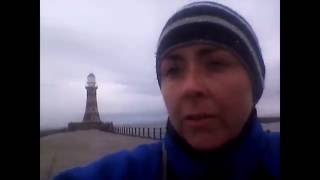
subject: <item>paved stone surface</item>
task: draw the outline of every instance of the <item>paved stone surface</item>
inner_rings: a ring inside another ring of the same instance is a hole
[[[104,156],[124,149],[132,149],[140,144],[144,144],[156,142],[156,140],[149,139],[137,137],[133,137],[115,134],[101,131],[97,130],[85,130],[83,131],[79,131],[55,134],[48,136],[40,138],[40,180],[45,180],[52,179],[54,175],[63,170],[71,168],[76,166],[80,166],[91,162]]]

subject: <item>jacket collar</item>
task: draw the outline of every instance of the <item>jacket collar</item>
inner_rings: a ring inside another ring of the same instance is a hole
[[[246,179],[254,171],[266,145],[266,139],[262,128],[259,122],[258,122],[256,110],[254,109],[242,131],[238,137],[220,148],[212,151],[200,152],[195,150],[180,136],[178,134],[168,120],[167,133],[164,142],[166,147],[168,160],[167,158],[168,166],[177,177],[183,179],[190,179],[190,177],[200,177],[203,175],[210,176],[210,174],[215,177],[228,176],[237,177],[237,179]]]

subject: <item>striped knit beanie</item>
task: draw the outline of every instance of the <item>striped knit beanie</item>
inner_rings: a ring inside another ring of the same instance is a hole
[[[264,87],[265,69],[264,62],[256,35],[248,22],[237,13],[229,8],[220,4],[212,2],[196,2],[187,5],[173,15],[166,23],[160,35],[157,48],[156,57],[156,67],[157,77],[160,88],[161,88],[160,66],[162,58],[169,52],[178,47],[192,43],[202,42],[203,43],[219,44],[223,46],[231,49],[238,53],[241,57],[242,62],[250,77],[253,87],[253,95],[254,103],[256,104],[262,95]]]

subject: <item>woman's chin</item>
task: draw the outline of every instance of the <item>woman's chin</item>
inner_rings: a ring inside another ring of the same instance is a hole
[[[211,134],[201,133],[201,134],[186,136],[186,139],[187,141],[195,150],[204,151],[214,150],[221,147],[225,144],[226,144],[229,139],[227,135]]]

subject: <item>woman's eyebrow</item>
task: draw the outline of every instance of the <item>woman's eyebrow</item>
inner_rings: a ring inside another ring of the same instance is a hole
[[[196,55],[200,57],[202,57],[208,55],[217,51],[218,50],[220,50],[216,47],[204,47],[206,48],[201,48],[201,49],[197,51]]]
[[[182,56],[178,54],[173,53],[171,54],[170,54],[164,57],[163,60],[173,62],[179,62],[183,60],[183,57]]]

